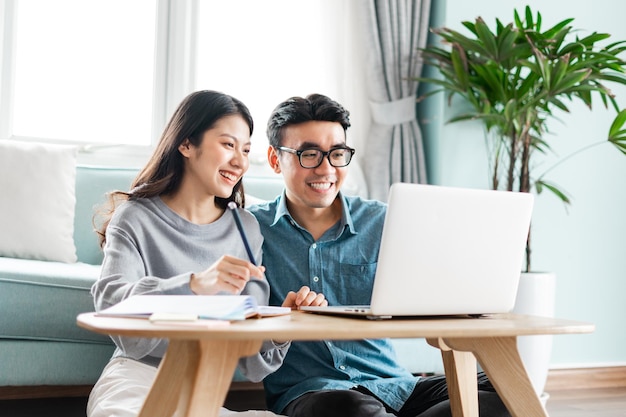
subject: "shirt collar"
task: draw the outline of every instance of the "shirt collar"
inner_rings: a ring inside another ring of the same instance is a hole
[[[342,202],[342,209],[341,226],[339,230],[343,230],[347,227],[351,234],[356,234],[356,232],[350,211],[348,201],[342,192],[340,191],[338,195]],[[274,226],[282,217],[286,217],[292,224],[297,224],[290,214],[286,204],[286,198],[285,191],[284,189],[277,206],[274,220],[271,226]]]

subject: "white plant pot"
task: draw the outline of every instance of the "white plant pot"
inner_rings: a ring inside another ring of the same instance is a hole
[[[550,317],[554,317],[555,303],[556,277],[554,273],[522,273],[520,279],[516,301],[513,312],[517,314]],[[518,337],[518,348],[521,357],[537,395],[547,399],[544,390],[547,378],[552,348],[552,335],[541,335],[539,336],[524,336]]]

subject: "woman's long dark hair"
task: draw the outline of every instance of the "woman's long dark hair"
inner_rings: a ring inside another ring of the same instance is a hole
[[[115,209],[120,202],[142,198],[149,198],[174,192],[179,188],[184,175],[184,162],[183,157],[178,148],[187,138],[194,147],[200,146],[204,133],[213,127],[217,121],[224,117],[232,115],[240,115],[247,122],[251,136],[253,131],[253,120],[247,107],[240,101],[228,95],[214,91],[205,90],[192,93],[181,102],[168,123],[150,159],[132,183],[130,192],[117,190],[108,194],[108,200],[101,214],[103,221],[101,226],[96,228],[102,247],[106,241],[105,232]],[[240,206],[245,206],[245,197],[241,179],[234,187],[231,196],[227,198],[216,197],[215,201],[218,206],[225,209],[230,201],[234,201]]]

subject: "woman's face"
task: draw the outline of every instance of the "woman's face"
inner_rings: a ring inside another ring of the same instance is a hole
[[[212,128],[204,132],[200,145],[196,147],[187,141],[179,148],[182,154],[187,157],[187,161],[184,181],[191,181],[200,189],[209,195],[227,198],[232,194],[233,188],[242,177],[249,167],[250,137],[250,129],[244,118],[239,115],[231,115],[219,119]]]

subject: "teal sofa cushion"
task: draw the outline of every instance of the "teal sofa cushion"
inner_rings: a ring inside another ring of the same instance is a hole
[[[61,342],[22,340],[0,340],[0,386],[82,385],[89,385],[95,383],[115,350],[113,344]]]
[[[102,264],[102,252],[99,247],[98,238],[95,232],[93,223],[94,211],[106,202],[106,193],[115,190],[128,191],[133,179],[138,175],[138,170],[129,168],[112,168],[89,166],[78,166],[76,178],[76,201],[74,227],[74,240],[77,252],[78,261],[95,265]]]
[[[0,339],[40,340],[111,343],[108,337],[81,329],[75,323],[77,314],[94,310],[93,299],[90,293],[90,288],[99,275],[100,267],[83,263],[71,264],[26,260],[0,257]]]

